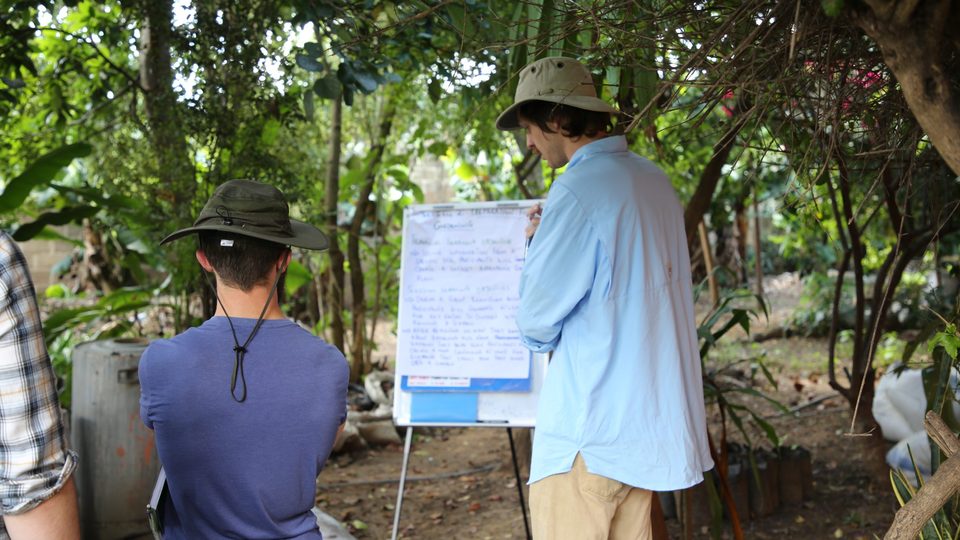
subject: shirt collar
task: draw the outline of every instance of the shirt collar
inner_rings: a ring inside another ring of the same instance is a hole
[[[567,170],[571,169],[580,161],[596,154],[604,153],[625,152],[627,147],[625,136],[621,135],[609,136],[589,143],[577,149],[571,157],[569,164],[567,166]]]

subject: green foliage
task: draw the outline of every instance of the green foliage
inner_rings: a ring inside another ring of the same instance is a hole
[[[956,400],[956,380],[954,376],[960,364],[957,352],[960,335],[957,330],[958,315],[956,311],[950,321],[938,316],[939,320],[934,324],[940,328],[927,342],[931,363],[922,368],[922,379],[928,409],[937,413],[954,432],[960,431],[960,419],[955,416],[952,405]],[[939,464],[939,449],[934,445],[933,460],[934,470]]]
[[[949,323],[943,331],[938,332],[932,337],[928,343],[928,348],[931,353],[938,347],[942,347],[948,356],[952,359],[957,360],[958,348],[960,348],[960,335],[955,324]]]
[[[739,400],[740,395],[759,398],[782,411],[786,410],[783,405],[757,388],[760,378],[775,388],[776,380],[764,363],[762,357],[741,359],[725,363],[708,363],[709,354],[714,345],[731,331],[738,328],[749,335],[751,320],[758,316],[758,312],[767,315],[767,307],[763,298],[746,291],[731,291],[722,295],[720,303],[711,310],[699,324],[697,332],[700,343],[700,353],[703,371],[705,400],[708,404],[717,406],[720,411],[724,443],[726,439],[726,418],[731,421],[749,447],[753,448],[751,432],[747,428],[747,420],[764,435],[774,448],[780,446],[780,438],[775,429],[760,413]],[[748,384],[733,384],[724,381],[734,380],[746,371]],[[756,308],[744,306],[743,301],[753,301]]]
[[[763,252],[763,262],[774,271],[798,271],[804,273],[821,273],[835,266],[837,259],[836,247],[827,241],[829,228],[832,223],[826,219],[820,209],[815,205],[794,195],[786,195],[785,204],[778,206],[772,217],[772,229],[766,237],[762,246],[768,250]]]
[[[767,316],[767,306],[763,298],[748,291],[732,290],[723,293],[718,304],[712,308],[698,325],[697,332],[699,340],[705,403],[709,406],[716,406],[720,417],[720,448],[728,447],[727,422],[731,422],[745,443],[755,479],[759,482],[759,471],[756,464],[755,453],[760,448],[753,440],[755,431],[761,433],[775,450],[781,445],[781,439],[774,426],[745,398],[757,398],[783,412],[788,411],[782,404],[761,390],[764,383],[776,388],[776,380],[764,363],[762,356],[745,358],[728,361],[710,358],[709,353],[718,342],[731,331],[738,329],[749,335],[751,321],[761,313]],[[719,538],[722,526],[721,500],[713,481],[707,481],[712,520],[711,533],[714,538]],[[724,467],[728,464],[717,464]]]
[[[804,289],[799,302],[789,319],[789,325],[805,335],[812,336],[822,336],[827,334],[833,317],[834,293],[837,279],[835,272],[814,272],[804,278]],[[894,327],[899,329],[918,328],[925,324],[930,317],[924,308],[935,300],[936,291],[929,290],[922,273],[907,273],[892,299],[887,327]],[[849,273],[845,276],[841,289],[841,296],[838,302],[839,314],[837,325],[838,330],[853,329],[855,322],[856,310],[854,277]],[[872,291],[873,281],[872,276],[868,276],[865,280],[868,289]],[[871,312],[867,308],[866,316]]]
[[[920,540],[932,540],[955,539],[960,535],[960,494],[954,494],[947,501],[922,528],[919,535]],[[890,469],[890,480],[893,492],[901,508],[915,497],[924,484],[923,477],[917,465],[912,452],[908,449],[914,469],[913,473],[918,482],[917,487],[909,480],[903,472],[897,469]]]
[[[154,304],[155,290],[144,288],[124,288],[105,295],[92,302],[84,295],[75,296],[62,287],[52,287],[47,290],[47,299],[72,300],[71,304],[83,303],[78,307],[66,307],[53,311],[44,322],[44,338],[55,372],[65,384],[60,396],[61,404],[68,409],[71,403],[72,369],[71,354],[77,345],[89,341],[131,335],[143,335],[139,330],[141,323],[140,315],[152,306],[161,308],[163,304]]]
[[[923,367],[922,378],[927,410],[936,412],[954,433],[960,431],[960,420],[954,416],[953,404],[956,393],[956,371],[960,365],[958,350],[960,346],[960,333],[957,329],[957,312],[949,320],[937,315],[938,320],[929,327],[937,330],[922,332],[917,342],[922,342],[927,336],[927,347],[932,359],[931,364]],[[957,538],[960,533],[960,494],[955,494],[947,502],[924,526],[919,536],[923,539]],[[916,465],[911,451],[910,457],[919,486],[914,486],[900,470],[890,470],[891,485],[901,507],[911,500],[923,486],[923,478]],[[941,449],[931,441],[932,471],[935,473],[941,462]],[[909,359],[909,354],[904,357]]]
[[[36,158],[77,140],[93,149],[75,157],[67,171],[31,187],[20,205],[0,200],[3,209],[33,223],[19,227],[20,237],[54,235],[49,225],[83,218],[104,240],[104,267],[120,269],[123,285],[149,287],[167,275],[179,330],[195,317],[186,308],[202,289],[189,241],[160,250],[155,243],[162,235],[190,221],[216,185],[231,178],[254,178],[275,184],[288,194],[295,215],[315,224],[330,218],[324,204],[333,99],[344,100],[339,221],[343,229],[362,202],[374,204],[361,218],[362,263],[368,295],[367,320],[392,315],[402,207],[425,199],[420,179],[409,177],[415,161],[427,154],[441,157],[455,174],[458,200],[492,200],[542,196],[556,173],[539,166],[522,191],[517,180],[523,143],[493,127],[495,115],[512,99],[519,69],[533,59],[561,53],[582,58],[592,68],[601,96],[633,114],[650,105],[630,139],[631,147],[664,167],[685,202],[694,192],[718,142],[733,122],[733,113],[758,108],[738,137],[706,216],[710,230],[719,238],[735,225],[733,217],[756,196],[773,223],[764,230],[761,258],[766,270],[824,274],[844,255],[840,240],[847,220],[831,208],[840,172],[834,153],[846,156],[854,219],[862,221],[863,266],[868,274],[882,269],[896,237],[888,221],[873,218],[889,205],[901,205],[908,224],[941,213],[957,183],[944,182],[927,143],[911,138],[905,106],[887,83],[867,88],[844,86],[834,64],[822,74],[819,45],[798,43],[824,20],[819,10],[804,10],[801,34],[769,3],[710,39],[716,29],[741,11],[730,3],[606,2],[602,6],[549,0],[521,3],[487,0],[448,3],[371,1],[363,2],[194,2],[179,6],[170,41],[170,79],[146,93],[139,88],[144,28],[148,23],[143,3],[23,1],[0,15],[0,113],[6,120],[0,155],[10,170],[27,172]],[[325,287],[326,258],[298,254],[301,267],[292,266],[287,285],[297,296]],[[809,294],[806,326],[822,328],[829,316],[830,279]],[[863,40],[843,35],[845,19],[837,16],[836,58],[865,58],[863,65],[879,65],[858,48]],[[924,301],[911,282],[896,298],[901,312],[915,313]],[[733,311],[702,338],[708,352],[723,325],[747,326]],[[909,175],[899,156],[880,156],[879,149],[899,149],[925,168]],[[388,141],[380,141],[377,128],[386,109],[398,111]],[[937,241],[943,255],[957,255],[957,240],[945,229]],[[848,6],[843,1],[824,1],[822,11],[834,17]],[[725,70],[751,60],[771,72]],[[365,179],[377,182],[369,201],[358,201]],[[170,182],[169,155],[186,170]],[[893,171],[895,183],[879,185],[876,171]],[[370,150],[385,142],[384,160],[374,165]],[[846,110],[844,100],[851,97],[868,111]],[[878,127],[906,126],[892,137]],[[848,287],[844,287],[842,307],[853,305]],[[755,47],[750,36],[771,36]],[[877,67],[879,80],[890,81],[889,73]],[[927,204],[908,206],[924,196]]]
[[[821,0],[821,5],[825,13],[830,17],[838,17],[843,10],[845,4],[845,0]]]

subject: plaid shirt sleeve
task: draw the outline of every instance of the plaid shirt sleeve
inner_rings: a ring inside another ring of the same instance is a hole
[[[76,468],[76,454],[67,448],[56,389],[56,378],[45,346],[35,292],[23,255],[14,241],[0,230],[0,514],[19,514],[35,507],[59,491]]]

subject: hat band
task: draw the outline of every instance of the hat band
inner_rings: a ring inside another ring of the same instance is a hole
[[[280,221],[276,220],[265,221],[248,219],[234,215],[222,215],[212,216],[206,219],[197,221],[194,226],[208,225],[217,221],[221,225],[229,227],[236,227],[238,234],[243,234],[243,232],[254,232],[260,234],[273,235],[278,236],[293,237],[293,231],[289,220]]]

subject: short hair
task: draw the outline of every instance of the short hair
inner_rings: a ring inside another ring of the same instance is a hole
[[[561,104],[537,100],[520,104],[517,110],[517,114],[537,124],[540,129],[549,133],[556,133],[548,126],[548,122],[553,122],[557,124],[561,135],[575,139],[583,136],[594,137],[603,133],[610,133],[613,128],[612,116],[607,112],[591,111]]]
[[[223,282],[227,285],[238,288],[246,292],[251,290],[255,285],[266,283],[270,271],[288,247],[282,244],[231,233],[212,231],[200,231],[198,235],[199,249],[203,251],[207,259]]]

